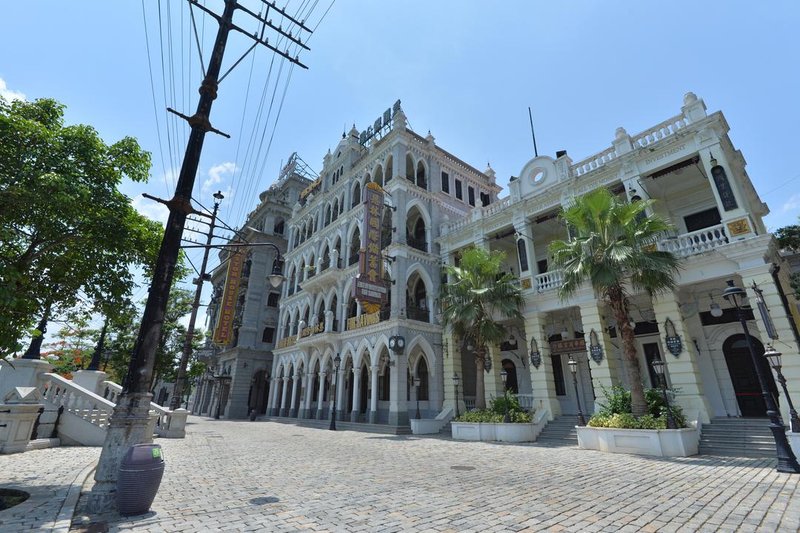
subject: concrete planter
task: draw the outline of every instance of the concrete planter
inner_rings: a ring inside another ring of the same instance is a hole
[[[800,457],[800,433],[794,433],[790,431],[787,431],[786,434],[791,448],[796,457]]]
[[[466,440],[490,442],[496,441],[501,442],[534,442],[545,425],[542,417],[536,417],[533,423],[481,423],[451,422],[453,440]]]
[[[413,435],[430,434],[438,434],[447,422],[447,420],[431,419],[411,419],[410,424]]]
[[[581,427],[577,427],[577,435],[580,448],[615,453],[623,453],[670,457],[686,457],[698,454],[699,432],[694,428],[688,428],[673,430],[650,430],[628,429]]]

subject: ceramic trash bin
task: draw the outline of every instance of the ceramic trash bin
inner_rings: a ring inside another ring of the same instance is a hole
[[[122,460],[118,474],[116,495],[119,514],[127,516],[143,514],[148,511],[154,499],[160,485],[164,470],[164,463],[160,444],[136,444],[129,449]]]

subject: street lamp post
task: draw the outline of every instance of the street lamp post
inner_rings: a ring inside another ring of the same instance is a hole
[[[337,385],[341,360],[341,356],[337,353],[334,359],[334,369],[332,393],[333,395],[332,405],[331,420],[329,430],[336,431],[336,405]]]
[[[578,391],[577,380],[577,361],[570,354],[568,361],[568,365],[573,378],[573,384],[576,397],[577,406],[578,410],[578,426],[585,426],[586,422],[582,410],[580,398]]]
[[[455,417],[458,418],[459,414],[459,397],[458,392],[460,381],[460,377],[454,372],[452,379],[455,389]]]
[[[510,423],[510,419],[508,407],[508,397],[506,385],[507,381],[508,374],[507,369],[503,368],[500,373],[503,385],[504,399],[504,414],[503,423]]]
[[[671,407],[670,406],[667,392],[665,370],[665,362],[656,356],[651,363],[654,371],[657,374],[665,405],[666,415],[666,423],[667,429],[677,429],[677,425],[672,413]]]
[[[800,473],[800,466],[790,446],[785,433],[785,428],[774,399],[769,390],[767,379],[757,356],[750,337],[745,316],[742,309],[743,300],[746,295],[744,289],[735,286],[733,280],[727,280],[728,287],[724,290],[723,298],[734,305],[744,332],[746,342],[761,388],[762,396],[766,405],[767,415],[770,420],[770,429],[776,444],[776,451],[778,460],[777,471],[788,473]]]
[[[421,417],[419,406],[419,390],[421,383],[421,379],[418,377],[414,377],[413,382],[415,388],[416,404],[416,409],[415,418],[419,420]]]
[[[766,350],[764,356],[769,362],[772,367],[776,372],[778,380],[782,387],[789,407],[790,417],[790,427],[792,432],[796,433],[800,432],[800,420],[797,412],[795,409],[787,388],[787,382],[785,377],[782,373],[782,354],[770,345],[768,345]]]

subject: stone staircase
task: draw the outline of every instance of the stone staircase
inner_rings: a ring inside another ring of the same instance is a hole
[[[550,447],[577,446],[578,444],[575,426],[577,423],[577,415],[563,415],[555,418],[547,424],[538,437],[535,444]]]
[[[711,419],[711,423],[702,425],[699,452],[702,455],[733,456],[742,457],[760,457],[775,458],[776,450],[772,434],[769,428],[769,420],[765,418],[737,418],[720,417]]]

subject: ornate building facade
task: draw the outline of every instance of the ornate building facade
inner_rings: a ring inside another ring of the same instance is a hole
[[[630,300],[640,368],[646,387],[658,385],[650,362],[656,357],[666,362],[668,384],[678,389],[676,399],[690,419],[707,422],[714,417],[764,417],[765,408],[738,315],[721,296],[728,280],[746,289],[752,308],[745,311],[758,356],[769,343],[783,352],[784,372],[796,397],[800,397],[800,356],[798,352],[797,303],[788,284],[789,273],[761,219],[769,212],[758,196],[745,169],[745,159],[728,138],[729,127],[721,112],[707,113],[705,103],[689,92],[680,113],[634,136],[619,127],[609,148],[575,163],[565,152],[531,159],[510,183],[510,195],[497,203],[472,212],[468,218],[443,224],[438,241],[444,261],[453,262],[460,249],[473,245],[506,252],[507,267],[518,274],[525,301],[523,321],[507,324],[515,339],[491,350],[492,364],[487,373],[487,397],[502,394],[499,370],[506,368],[520,394],[531,394],[536,407],[548,411],[548,418],[577,413],[579,400],[584,412],[592,412],[603,399],[602,390],[617,384],[627,386],[619,340],[611,313],[588,283],[566,302],[557,296],[562,274],[549,266],[548,244],[556,239],[567,239],[567,229],[556,214],[576,196],[603,187],[628,202],[649,198],[656,200],[653,210],[676,226],[676,231],[657,245],[683,259],[675,291],[657,296],[631,293]],[[475,367],[467,351],[457,351],[446,361],[444,375],[462,374],[458,401],[463,405],[474,395]],[[774,323],[774,331],[756,307],[758,288]],[[453,405],[456,390],[448,379],[444,381],[446,404]],[[577,360],[577,387],[573,387],[568,360]],[[788,422],[786,399],[781,393],[781,409]]]
[[[437,315],[441,265],[437,241],[442,224],[467,217],[472,210],[495,203],[500,189],[494,182],[494,171],[481,172],[436,145],[433,135],[422,137],[409,129],[399,101],[368,129],[360,132],[353,128],[324,159],[320,177],[306,190],[292,212],[288,228],[289,250],[286,255],[286,281],[281,301],[278,342],[273,363],[269,414],[280,416],[323,419],[330,417],[334,406],[338,419],[398,426],[408,425],[410,405],[418,406],[424,417],[434,417],[444,402],[442,337]],[[379,253],[385,297],[375,306],[364,305],[354,294],[358,275],[366,276],[364,256],[372,250]],[[375,211],[365,202],[368,188],[379,192],[384,205]],[[335,361],[338,354],[340,362],[337,375]],[[391,342],[402,338],[402,347]]]
[[[294,153],[282,170],[276,183],[260,194],[258,206],[247,215],[246,222],[232,243],[255,243],[256,246],[243,248],[241,262],[235,265],[237,269],[236,281],[226,285],[230,273],[229,264],[232,255],[228,248],[219,254],[220,264],[210,275],[214,293],[208,309],[209,334],[201,359],[207,364],[208,372],[201,378],[195,397],[192,413],[229,418],[245,418],[254,409],[258,415],[266,413],[273,356],[272,351],[277,341],[279,304],[281,288],[273,288],[267,279],[277,256],[275,248],[258,244],[271,243],[282,252],[286,252],[288,228],[293,206],[298,202],[301,193],[312,181],[312,177],[303,162]],[[220,325],[228,314],[228,322],[225,327],[229,334],[222,335]],[[228,304],[222,300],[226,288],[233,293]]]

